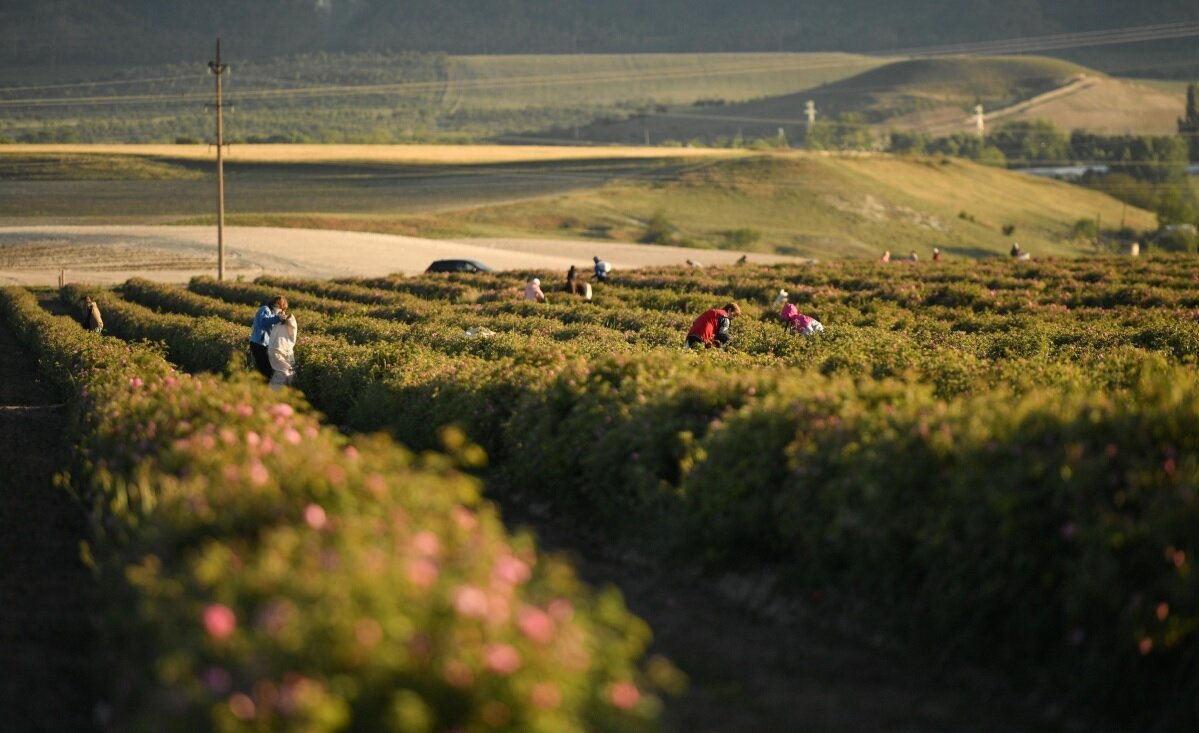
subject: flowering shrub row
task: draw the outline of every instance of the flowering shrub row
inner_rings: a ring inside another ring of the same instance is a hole
[[[1090,698],[1126,708],[1141,727],[1197,722],[1199,592],[1192,569],[1199,532],[1195,359],[1199,352],[1199,323],[1190,307],[1195,271],[1188,261],[1098,261],[1025,264],[1003,262],[948,266],[851,264],[797,269],[750,267],[698,272],[666,269],[625,274],[598,289],[593,303],[552,298],[548,307],[515,301],[521,276],[487,276],[497,289],[461,304],[456,279],[410,278],[428,296],[451,284],[438,308],[393,339],[335,339],[307,345],[299,384],[315,403],[357,428],[389,427],[402,439],[424,447],[432,426],[456,423],[486,447],[510,496],[569,509],[611,531],[706,555],[712,562],[783,561],[804,588],[848,590],[891,612],[905,632],[983,658],[1058,670]],[[684,354],[676,348],[696,309],[739,298],[747,313],[734,324],[734,351]],[[774,320],[768,299],[782,286],[830,328],[816,340],[790,337]],[[387,320],[386,307],[355,290],[369,314]],[[464,339],[463,330],[480,325],[500,332],[486,339]],[[323,287],[312,281],[288,281],[297,296]],[[1146,289],[1156,291],[1152,299],[1099,295]]]
[[[657,705],[635,665],[649,634],[612,593],[593,595],[576,580],[568,565],[539,553],[528,536],[509,536],[470,480],[438,456],[417,460],[382,436],[348,440],[315,420],[294,392],[271,392],[256,382],[179,374],[150,349],[83,331],[68,319],[49,316],[23,289],[0,290],[0,311],[31,348],[72,407],[73,487],[92,509],[91,548],[103,598],[99,656],[111,696],[109,725],[130,730],[281,730],[510,731],[633,730],[652,727]],[[678,683],[669,666],[661,661],[648,668],[668,687]],[[451,431],[446,444],[469,461],[473,449]],[[108,302],[115,321],[133,319]],[[143,311],[164,324],[172,317]]]

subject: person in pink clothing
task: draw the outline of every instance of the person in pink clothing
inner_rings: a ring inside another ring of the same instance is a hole
[[[810,336],[824,331],[824,327],[815,319],[799,312],[796,306],[790,303],[786,303],[783,307],[780,315],[783,321],[796,333],[806,336]]]
[[[547,301],[540,286],[540,282],[539,278],[531,278],[527,283],[524,292],[524,298],[527,300],[542,303]]]

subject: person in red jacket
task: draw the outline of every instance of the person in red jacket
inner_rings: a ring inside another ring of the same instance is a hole
[[[709,348],[713,346],[722,347],[726,346],[730,339],[729,330],[732,319],[740,315],[740,307],[735,303],[730,303],[721,309],[711,309],[703,313],[694,321],[686,338],[685,350],[695,348],[701,345]]]

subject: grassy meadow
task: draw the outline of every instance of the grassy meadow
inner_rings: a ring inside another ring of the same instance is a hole
[[[549,108],[567,105],[591,106],[600,103],[692,104],[700,100],[738,102],[790,93],[840,80],[886,63],[883,57],[838,53],[760,53],[752,54],[666,54],[467,56],[452,57],[443,101],[449,107],[509,109]]]
[[[877,257],[888,248],[896,258],[913,250],[927,258],[935,245],[950,256],[977,257],[1005,254],[1015,240],[1035,256],[1092,254],[1096,245],[1072,239],[1076,221],[1097,218],[1112,230],[1122,221],[1133,229],[1152,229],[1154,216],[1088,189],[955,159],[783,152],[755,154],[701,149],[460,147],[451,149],[414,146],[273,146],[234,146],[227,167],[227,223],[306,227],[444,237],[562,238],[655,243],[780,253],[819,258]],[[212,220],[214,175],[203,146],[114,147],[10,147],[0,151],[0,221],[11,223],[110,222],[149,217],[158,222],[201,223]],[[651,220],[661,231],[649,235]]]
[[[234,70],[224,89],[234,109],[227,122],[227,138],[242,141],[346,143],[459,142],[589,123],[600,118],[621,119],[661,104],[685,104],[714,99],[733,102],[791,93],[853,75],[884,62],[882,58],[845,54],[676,54],[488,56],[452,56],[424,53],[310,54],[265,60],[228,59]],[[0,138],[26,142],[167,142],[211,139],[212,118],[203,106],[214,94],[212,78],[204,74],[206,57],[193,63],[114,69],[65,66],[54,70],[0,69]]]

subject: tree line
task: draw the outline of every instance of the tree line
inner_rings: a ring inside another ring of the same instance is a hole
[[[872,52],[1144,25],[1199,20],[1199,5],[1168,0],[1120,1],[1096,4],[1091,0],[1022,0],[1000,4],[989,0],[959,0],[948,13],[944,0],[913,0],[903,3],[869,0],[829,3],[816,0],[748,0],[735,4],[710,0],[660,0],[654,4],[633,0],[525,0],[519,3],[482,3],[477,0],[301,0],[135,0],[46,0],[34,3],[0,5],[0,60],[8,63],[151,62],[173,61],[210,50],[213,38],[221,34],[247,58],[320,51],[417,50],[457,53],[617,53],[640,52],[822,51]],[[1141,49],[1147,54],[1161,48],[1161,43]]]

